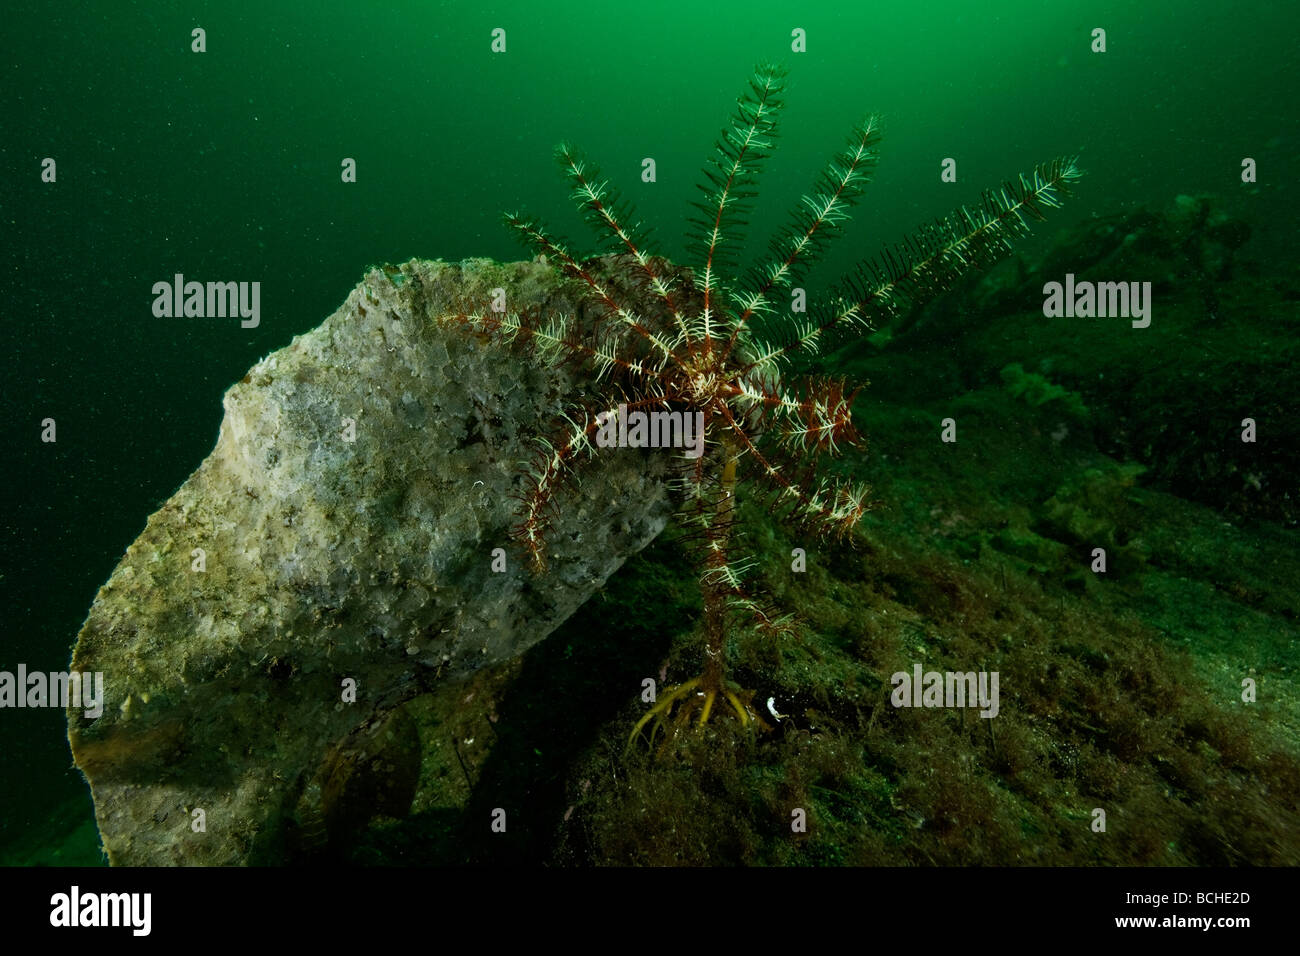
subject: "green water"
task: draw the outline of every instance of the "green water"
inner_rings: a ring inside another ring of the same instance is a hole
[[[4,240],[1,425],[5,450],[0,575],[0,668],[62,669],[94,593],[151,514],[210,451],[221,415],[220,394],[254,362],[328,316],[371,263],[411,258],[522,257],[499,213],[524,208],[571,235],[584,235],[550,155],[559,140],[578,142],[656,225],[664,254],[683,257],[683,214],[712,143],[756,61],[780,61],[791,69],[780,147],[767,169],[748,244],[757,251],[858,117],[879,112],[886,126],[879,171],[853,222],[814,278],[836,276],[881,245],[1040,161],[1078,152],[1087,175],[1072,203],[1033,240],[1041,246],[1060,225],[1186,194],[1213,192],[1254,226],[1256,254],[1288,258],[1295,253],[1296,37],[1300,8],[1278,3],[1143,2],[727,3],[494,4],[241,2],[123,3],[33,3],[7,12],[0,36],[0,233]],[[85,793],[67,752],[61,711],[0,711],[0,847],[45,824],[52,807]],[[261,325],[243,330],[235,320],[154,318],[150,287],[174,275],[262,282]],[[1260,183],[1240,183],[1241,158],[1258,160]],[[39,441],[43,418],[57,419],[57,444]],[[957,183],[940,181],[941,160],[957,159]],[[357,160],[357,182],[340,182],[342,158]],[[40,182],[43,158],[57,160],[57,183]],[[207,52],[191,53],[191,29],[205,29]],[[640,181],[643,158],[655,158],[657,181]],[[1107,31],[1107,52],[1090,51],[1095,27]],[[505,29],[505,53],[491,51],[493,28]],[[806,31],[806,52],[791,51],[793,29]]]

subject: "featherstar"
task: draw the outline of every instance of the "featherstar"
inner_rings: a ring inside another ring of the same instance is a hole
[[[685,271],[648,252],[649,236],[629,205],[589,161],[566,143],[556,154],[580,211],[606,243],[604,258],[581,258],[537,220],[520,214],[506,215],[507,224],[543,259],[554,264],[583,291],[580,314],[543,316],[477,309],[449,316],[480,333],[529,346],[542,361],[580,364],[593,370],[598,393],[567,415],[559,438],[542,441],[522,496],[517,534],[538,570],[545,570],[547,516],[560,489],[592,449],[592,439],[607,417],[596,412],[625,402],[627,410],[698,413],[702,418],[706,452],[679,464],[676,479],[704,596],[705,671],[665,693],[632,731],[632,739],[653,720],[651,738],[678,706],[677,728],[698,712],[698,724],[707,722],[716,702],[725,700],[742,724],[763,724],[750,698],[725,679],[725,650],[729,619],[738,612],[769,632],[787,633],[793,618],[758,600],[743,584],[748,564],[733,558],[735,489],[742,470],[767,493],[774,514],[804,530],[837,537],[849,534],[869,507],[869,490],[859,483],[816,476],[820,459],[861,443],[851,419],[856,390],[835,377],[794,375],[835,341],[876,328],[950,288],[961,276],[994,263],[1081,175],[1073,159],[1058,159],[985,194],[983,201],[921,228],[874,259],[868,259],[803,318],[779,312],[777,297],[795,288],[849,216],[877,164],[880,131],[874,115],[856,125],[769,247],[768,257],[737,281],[732,252],[748,220],[757,172],[772,150],[786,79],[782,67],[759,65],[706,166],[689,241],[697,268]]]

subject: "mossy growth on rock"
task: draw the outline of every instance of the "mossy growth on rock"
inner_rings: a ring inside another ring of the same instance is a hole
[[[1001,378],[1010,394],[1036,408],[1053,402],[1076,417],[1086,418],[1088,410],[1079,395],[1049,381],[1041,374],[1026,372],[1020,362],[1007,364],[1001,371]]]

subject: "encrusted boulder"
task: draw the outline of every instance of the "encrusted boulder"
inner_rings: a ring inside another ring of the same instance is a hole
[[[614,448],[581,465],[583,479],[555,502],[547,573],[535,574],[510,540],[525,463],[583,384],[574,370],[548,367],[470,334],[447,317],[462,303],[486,303],[502,288],[509,308],[572,311],[581,303],[546,264],[473,260],[459,265],[425,261],[373,270],[326,322],[260,362],[224,396],[225,414],[214,451],[148,523],[96,597],[73,654],[74,670],[104,673],[104,712],[96,720],[70,709],[69,736],[75,761],[89,780],[105,848],[113,864],[227,864],[284,860],[303,806],[330,776],[326,761],[369,736],[399,703],[482,666],[519,654],[548,634],[661,530],[670,511],[662,456]]]

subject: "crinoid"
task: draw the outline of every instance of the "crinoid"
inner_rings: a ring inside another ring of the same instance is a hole
[[[871,116],[853,128],[846,147],[829,161],[784,228],[771,242],[768,258],[734,282],[732,256],[752,205],[756,173],[771,152],[785,84],[784,69],[762,64],[755,72],[706,167],[689,241],[699,264],[692,274],[648,253],[647,235],[628,204],[572,146],[560,145],[556,153],[580,210],[607,244],[605,259],[583,258],[533,217],[506,215],[508,226],[581,288],[585,305],[575,314],[541,316],[479,307],[452,317],[479,333],[525,345],[542,361],[585,365],[594,371],[597,394],[576,400],[553,440],[546,440],[526,484],[516,533],[539,570],[545,567],[547,513],[582,461],[610,443],[616,426],[626,445],[681,444],[695,421],[703,431],[702,454],[687,448],[674,481],[683,499],[682,519],[702,574],[704,673],[664,692],[633,729],[629,743],[645,728],[674,730],[728,709],[745,726],[762,722],[746,694],[727,681],[725,656],[729,619],[739,614],[768,632],[787,633],[793,619],[758,600],[742,582],[749,563],[734,559],[736,486],[742,475],[767,491],[771,513],[808,531],[842,537],[855,527],[870,503],[866,486],[816,475],[819,460],[859,441],[850,413],[856,391],[834,377],[794,374],[840,335],[860,334],[951,287],[960,276],[995,262],[1080,176],[1073,159],[1058,159],[985,194],[980,205],[958,209],[858,267],[840,286],[802,309],[801,279],[845,221],[877,164],[879,121]]]

